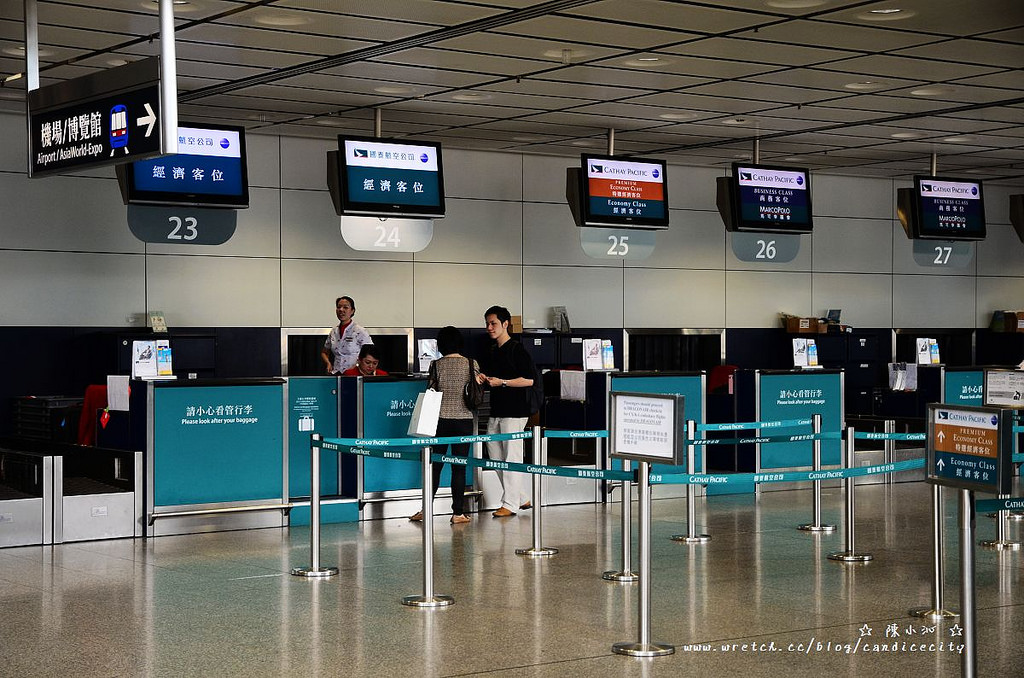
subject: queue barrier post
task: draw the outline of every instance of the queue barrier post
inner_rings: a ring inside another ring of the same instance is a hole
[[[1009,521],[1008,512],[996,512],[997,528],[996,540],[983,540],[978,543],[982,547],[1000,550],[1015,550],[1021,548],[1021,542],[1009,539],[1008,536],[1008,525]],[[1010,498],[1010,494],[1000,494],[997,496],[1001,499]]]
[[[974,548],[975,514],[974,491],[960,488],[959,493],[960,560],[960,571],[961,577],[960,588],[961,620],[963,624],[963,642],[964,648],[961,654],[961,678],[975,678],[977,674],[975,577]]]
[[[638,657],[648,657],[669,655],[675,653],[675,647],[671,645],[651,642],[650,637],[651,548],[651,507],[650,464],[645,461],[639,461],[639,531],[640,587],[638,599],[638,614],[639,638],[637,642],[625,642],[613,644],[612,651],[617,654]]]
[[[532,476],[532,492],[531,503],[533,511],[532,516],[532,531],[533,543],[530,548],[521,548],[515,549],[515,554],[531,557],[545,557],[554,555],[558,553],[558,549],[542,546],[542,516],[543,512],[542,485],[543,477],[535,472]],[[541,426],[533,426],[533,438],[534,462],[546,467],[547,461],[546,438],[541,437]]]
[[[422,608],[433,608],[449,606],[454,603],[454,599],[449,595],[435,594],[433,586],[433,504],[432,481],[431,449],[428,445],[422,448],[422,482],[423,492],[422,507],[423,543],[423,594],[403,597],[401,601],[403,605]]]
[[[311,579],[325,578],[336,575],[340,572],[335,566],[322,567],[320,563],[320,548],[321,544],[320,525],[320,463],[321,445],[323,438],[320,434],[314,432],[311,436],[311,486],[310,509],[311,563],[309,567],[297,567],[290,570],[291,575],[305,577]]]
[[[855,479],[852,475],[844,479],[845,489],[845,550],[829,553],[828,559],[845,563],[863,563],[874,559],[871,554],[864,553],[858,554],[855,548]],[[846,434],[846,469],[854,469],[855,449],[855,427],[848,427]]]
[[[813,523],[799,525],[798,530],[816,533],[823,533],[835,531],[835,525],[821,523],[821,480],[816,478],[813,482]],[[822,467],[821,460],[821,443],[820,436],[822,424],[822,418],[820,413],[812,414],[812,430],[814,434],[813,447],[813,471],[820,472]]]
[[[925,618],[935,621],[959,617],[958,613],[945,609],[943,603],[944,542],[942,524],[942,489],[940,485],[932,484],[932,491],[933,563],[932,604],[928,606],[912,608],[908,612],[910,616]]]
[[[695,507],[696,501],[696,485],[691,483],[687,488],[687,534],[672,535],[671,540],[689,544],[703,544],[711,540],[711,536],[707,534],[696,534],[696,511]],[[687,474],[692,475],[696,474],[695,461],[695,445],[687,445]],[[688,419],[686,434],[688,442],[694,440],[696,433],[696,422]]]
[[[895,439],[887,438],[884,442],[883,462],[886,464],[894,463],[895,459]],[[885,434],[890,434],[895,433],[895,420],[888,419],[884,421],[884,426],[883,430]],[[891,486],[894,482],[894,473],[891,472],[886,474],[885,483]]]
[[[604,580],[622,583],[633,583],[639,580],[639,575],[632,571],[631,556],[632,552],[631,533],[632,519],[631,515],[632,501],[632,484],[630,480],[623,480],[620,485],[621,489],[621,528],[622,550],[622,569],[607,571],[601,575]],[[630,472],[632,468],[632,462],[625,458],[622,463],[624,471]]]

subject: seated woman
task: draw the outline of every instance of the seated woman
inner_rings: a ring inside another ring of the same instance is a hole
[[[380,360],[377,348],[372,344],[364,344],[360,349],[355,366],[346,370],[341,374],[344,376],[387,376],[387,372],[378,368]]]
[[[443,355],[430,365],[428,387],[442,392],[440,415],[436,433],[437,437],[466,436],[474,433],[474,414],[465,404],[463,393],[468,382],[474,378],[479,369],[475,360],[470,360],[461,354],[464,344],[462,333],[452,325],[440,329],[437,341],[438,351]],[[465,512],[466,465],[451,463],[452,524],[462,524],[470,522],[470,517]],[[440,481],[443,464],[432,463],[432,497],[436,494]],[[470,443],[451,444],[451,456],[468,456]],[[449,445],[436,445],[431,447],[434,454],[447,454]],[[409,518],[414,521],[422,520],[422,512],[418,512]]]

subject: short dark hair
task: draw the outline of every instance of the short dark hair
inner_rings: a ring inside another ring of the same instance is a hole
[[[488,308],[484,315],[485,320],[488,315],[495,315],[499,323],[505,323],[507,322],[511,324],[511,315],[508,309],[502,306],[495,305]]]
[[[449,355],[462,352],[464,347],[464,338],[461,332],[455,326],[446,326],[439,331],[437,339],[437,343],[438,351],[443,355]]]
[[[380,354],[376,347],[372,344],[363,344],[360,349],[358,357],[359,361],[360,360],[368,356],[371,356],[375,358],[379,361],[380,359]]]
[[[343,299],[348,301],[352,307],[353,315],[356,309],[356,304],[354,300],[349,296],[341,296],[336,299],[335,306]]]

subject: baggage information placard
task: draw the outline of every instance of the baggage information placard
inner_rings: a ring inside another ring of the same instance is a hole
[[[675,394],[663,394],[612,392],[612,450],[611,457],[674,465],[682,464],[685,455],[683,413],[683,396]]]

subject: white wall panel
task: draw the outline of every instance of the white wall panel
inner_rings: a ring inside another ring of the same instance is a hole
[[[994,310],[1015,310],[1024,309],[1024,278],[1018,277],[979,277],[977,279],[977,308],[976,327],[985,327],[989,325]]]
[[[352,297],[356,302],[357,310],[355,318],[363,327],[412,327],[413,264],[408,262],[362,261],[283,260],[281,267],[281,287],[282,327],[327,327],[338,323],[334,311],[336,298],[343,295]]]
[[[247,170],[250,187],[281,187],[281,172],[280,137],[258,134],[252,134],[246,133]]]
[[[616,260],[591,258],[584,253],[580,239],[580,230],[574,223],[567,205],[544,203],[523,203],[523,263],[527,265],[537,264],[591,266],[621,268],[623,262]]]
[[[405,261],[412,261],[413,253],[375,252],[365,252],[352,249],[345,242],[340,229],[341,219],[336,215],[328,192],[307,190],[282,190],[281,195],[281,227],[282,257],[287,258],[340,259]],[[385,222],[371,218],[365,218],[369,228]]]
[[[726,232],[718,212],[712,212],[689,210],[670,210],[671,223],[668,229],[655,232],[656,243],[654,252],[649,258],[641,260],[625,260],[624,265],[628,268],[666,268],[723,269],[725,265],[725,254]]]
[[[148,308],[163,311],[170,326],[250,326],[269,327],[280,326],[280,264],[278,259],[265,259],[167,255],[147,257],[147,284]]]
[[[669,181],[668,190],[670,207],[676,209],[690,209],[714,212],[717,217],[716,195],[717,189],[716,178],[728,174],[722,169],[670,165],[667,172]]]
[[[779,313],[784,312],[792,315],[803,316],[814,315],[811,299],[812,275],[807,273],[738,271],[731,271],[726,273],[726,327],[779,327]]]
[[[0,174],[0,194],[4,208],[0,217],[0,248],[16,248],[50,250],[104,252],[142,252],[145,246],[130,233],[127,223],[127,212],[115,180],[57,176],[29,179],[25,174]]]
[[[95,326],[128,326],[128,314],[145,313],[145,259],[142,255],[47,252],[0,251],[0,325]]]
[[[821,217],[814,220],[814,232],[810,240],[813,257],[813,271],[820,272],[891,273],[894,231],[892,220],[877,220],[846,218]],[[904,237],[901,228],[895,236]]]
[[[623,269],[525,266],[523,270],[523,327],[552,327],[551,307],[557,305],[566,307],[572,326],[586,328],[623,327]]]
[[[835,274],[819,273],[814,276],[813,283],[811,317],[824,317],[829,309],[842,309],[842,323],[858,327],[885,328],[892,326],[892,277],[888,275],[854,274]]]
[[[211,255],[279,258],[280,254],[280,191],[276,189],[260,188],[250,188],[250,208],[237,211],[237,225],[233,236],[223,245],[149,244],[148,252],[156,254]],[[184,208],[180,215],[185,216],[188,212]],[[203,230],[201,219],[197,228]],[[167,231],[172,229],[168,224]]]
[[[280,152],[280,165],[281,187],[286,188],[309,189],[327,189],[326,171],[328,150],[338,150],[337,139],[316,139],[292,137],[281,137]]]
[[[1012,226],[1001,224],[994,224],[990,222],[987,227],[987,238],[983,241],[976,243],[977,272],[979,276],[1024,276],[1024,246]]]
[[[893,324],[899,328],[958,328],[973,327],[978,313],[975,300],[976,282],[973,277],[955,276],[934,276],[895,275],[893,281]]]
[[[893,255],[893,272],[897,274],[909,274],[938,277],[947,277],[951,276],[972,277],[976,274],[978,265],[978,243],[974,242],[964,243],[972,250],[972,256],[968,264],[962,268],[931,266],[923,266],[918,264],[914,257],[915,242],[920,243],[919,247],[926,247],[928,252],[932,252],[934,247],[943,247],[943,241],[920,240],[916,241],[908,238],[898,220],[894,220]]]
[[[833,176],[814,173],[811,180],[812,192],[812,207],[814,216],[853,217],[881,219],[895,219],[895,194],[892,181],[885,179],[862,178],[845,176]]]
[[[447,198],[447,217],[435,221],[433,239],[426,249],[416,255],[416,261],[430,262],[519,264],[522,260],[523,216],[523,203],[459,199]]]
[[[4,140],[0,147],[0,171],[5,171],[27,173],[28,160],[27,151],[26,119],[22,116],[0,114],[0,139]]]
[[[624,274],[624,299],[623,306],[624,328],[721,328],[725,326],[726,296],[726,273],[719,270],[627,269]]]
[[[523,268],[519,266],[491,265],[472,265],[417,263],[415,267],[415,327],[440,327],[451,324],[460,327],[483,327],[483,313],[491,305],[500,305],[507,307],[513,315],[522,314],[523,284]]]
[[[478,198],[492,200],[522,200],[523,190],[523,162],[521,156],[514,154],[448,149],[443,149],[442,155],[446,196],[457,198]]]
[[[579,157],[561,157],[530,155],[523,155],[523,197],[524,201],[557,203],[566,206],[566,170],[570,167],[580,167]]]

